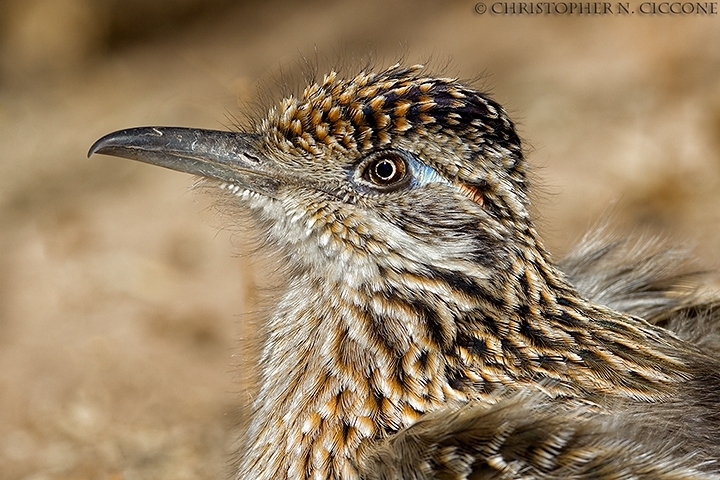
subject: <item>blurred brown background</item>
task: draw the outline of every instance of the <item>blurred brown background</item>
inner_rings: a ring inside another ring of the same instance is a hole
[[[720,16],[497,16],[475,14],[473,0],[447,2],[382,0],[347,2],[234,2],[225,0],[0,0],[0,477],[4,479],[205,479],[226,477],[243,401],[238,337],[250,336],[256,286],[263,283],[262,268],[235,253],[246,249],[242,232],[230,235],[206,198],[189,191],[191,177],[125,160],[84,156],[92,142],[105,133],[128,126],[157,124],[223,128],[269,74],[296,64],[301,55],[361,57],[371,49],[386,62],[404,52],[411,61],[452,58],[450,72],[467,78],[486,73],[483,82],[518,121],[540,184],[537,207],[541,230],[558,256],[608,210],[619,231],[667,235],[684,244],[693,243],[703,265],[716,269],[720,261]]]

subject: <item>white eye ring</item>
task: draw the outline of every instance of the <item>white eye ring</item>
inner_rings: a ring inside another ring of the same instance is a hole
[[[381,152],[371,158],[363,173],[364,179],[379,187],[389,187],[399,183],[405,179],[407,175],[408,169],[407,161],[398,153],[388,151],[386,152]]]

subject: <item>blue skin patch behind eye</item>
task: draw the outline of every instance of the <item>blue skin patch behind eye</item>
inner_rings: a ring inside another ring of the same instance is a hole
[[[408,160],[408,167],[412,176],[411,185],[424,186],[433,183],[440,183],[448,185],[453,185],[448,180],[443,177],[433,168],[419,161],[410,155],[406,155],[406,159]]]
[[[433,168],[421,162],[411,155],[407,155],[406,158],[408,161],[408,168],[412,177],[410,181],[410,186],[423,186],[435,183],[445,184],[457,190],[474,202],[482,206],[484,205],[484,197],[476,188],[466,185],[451,182],[441,175]]]

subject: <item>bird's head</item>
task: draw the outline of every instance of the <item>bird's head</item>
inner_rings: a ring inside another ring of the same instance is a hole
[[[404,266],[440,264],[452,269],[454,263],[471,262],[493,268],[502,267],[503,253],[530,229],[525,168],[520,142],[512,123],[500,104],[453,79],[428,76],[421,66],[403,67],[396,65],[379,73],[362,73],[346,80],[331,72],[322,81],[306,87],[302,94],[282,99],[249,133],[161,127],[140,127],[112,133],[97,141],[89,152],[126,157],[202,176],[254,211],[268,229],[270,239],[291,253],[290,258],[326,269],[336,269],[340,277],[352,272],[360,278],[401,262]]]

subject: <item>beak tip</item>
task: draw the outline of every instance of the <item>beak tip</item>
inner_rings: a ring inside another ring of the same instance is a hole
[[[114,134],[110,134],[102,137],[94,142],[87,152],[87,156],[88,158],[97,153],[102,154],[107,153],[108,142],[108,138]]]
[[[87,153],[87,158],[89,158],[99,150],[98,143],[99,142],[95,142],[90,148]]]

